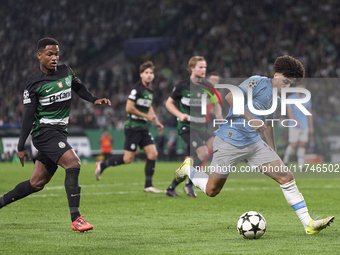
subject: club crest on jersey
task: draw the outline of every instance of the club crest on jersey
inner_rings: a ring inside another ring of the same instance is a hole
[[[68,77],[66,78],[65,79],[66,84],[69,88],[71,85],[71,81]]]
[[[59,82],[57,83],[59,88],[62,88],[63,86],[62,82]]]
[[[58,143],[58,146],[61,148],[65,148],[65,146],[66,146],[64,142],[62,142],[62,141]]]

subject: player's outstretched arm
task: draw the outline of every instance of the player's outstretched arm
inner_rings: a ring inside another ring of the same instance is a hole
[[[169,97],[166,103],[166,107],[169,112],[178,118],[183,122],[188,120],[189,119],[189,115],[183,113],[179,111],[175,104],[176,102],[173,98]]]
[[[126,112],[130,114],[133,114],[140,117],[145,118],[150,121],[154,122],[155,116],[150,112],[147,114],[142,112],[137,109],[135,105],[136,103],[133,101],[129,99],[128,98],[126,105]]]
[[[164,127],[160,122],[156,115],[154,110],[152,106],[150,106],[149,113],[154,116],[154,121],[153,121],[157,127],[158,128],[158,132],[159,131],[163,130]]]
[[[23,117],[22,125],[20,133],[20,136],[17,148],[18,149],[18,153],[17,154],[19,158],[22,165],[23,167],[24,165],[24,161],[25,157],[30,160],[30,159],[26,150],[25,149],[25,143],[28,136],[32,128],[33,123],[36,109],[34,103],[30,104],[32,105],[26,106],[25,107]]]
[[[107,104],[110,106],[111,106],[111,103],[109,99],[105,98],[103,98],[95,100],[94,104],[96,105]]]

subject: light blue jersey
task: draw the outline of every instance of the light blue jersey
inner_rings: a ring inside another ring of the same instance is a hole
[[[307,116],[294,104],[287,104],[287,108],[292,108],[292,112],[295,120],[298,122],[299,126],[294,127],[294,128],[303,129],[308,129],[309,127],[308,116]],[[305,95],[304,95],[301,97],[300,97],[295,93],[287,97],[287,99],[301,99],[307,96]],[[310,111],[311,109],[311,100],[310,100],[307,102],[302,104],[306,109]],[[293,121],[290,121],[289,125],[292,126],[295,124]]]
[[[255,143],[261,140],[261,138],[258,132],[254,130],[254,128],[248,125],[248,120],[241,116],[233,114],[233,109],[231,106],[229,112],[225,119],[229,122],[224,124],[220,124],[218,130],[214,132],[214,135],[217,136],[226,142],[239,147],[245,146],[249,144]],[[247,101],[248,101],[248,95],[247,88],[252,87],[253,105],[256,110],[266,110],[271,108],[273,95],[273,89],[271,83],[271,79],[266,77],[256,76],[252,76],[240,84],[239,88],[243,91],[245,107],[250,113]],[[266,116],[252,114],[254,118],[259,119],[265,122],[267,118],[273,118],[275,111],[274,113]],[[277,106],[281,105],[280,104],[280,97],[278,97],[278,102]]]

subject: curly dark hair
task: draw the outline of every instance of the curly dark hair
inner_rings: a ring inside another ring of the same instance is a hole
[[[305,76],[305,70],[301,62],[298,60],[290,56],[286,55],[284,56],[278,57],[275,61],[274,65],[273,67],[275,72],[280,73],[284,76],[288,78],[295,78],[297,82],[301,81]]]

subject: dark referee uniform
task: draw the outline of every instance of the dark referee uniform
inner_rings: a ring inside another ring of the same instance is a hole
[[[154,144],[154,139],[151,134],[148,130],[148,120],[139,116],[132,114],[128,114],[129,118],[125,124],[125,142],[124,149],[130,151],[136,151],[138,145],[141,149],[148,145]],[[139,81],[132,90],[129,96],[128,95],[128,100],[135,102],[135,107],[140,111],[147,114],[152,103],[153,97],[153,90],[145,87],[141,81]]]
[[[178,133],[189,147],[191,154],[195,152],[198,147],[204,146],[207,140],[213,136],[206,131],[206,116],[201,114],[202,100],[202,94],[206,92],[202,89],[209,90],[207,91],[214,93],[206,87],[202,85],[194,85],[191,81],[189,77],[187,79],[180,81],[174,88],[170,97],[175,101],[179,103],[179,111],[186,114],[190,116],[190,120],[183,122],[178,119],[177,129]],[[203,83],[213,86],[205,80],[203,80]]]
[[[54,73],[50,74],[46,74],[39,69],[30,77],[26,83],[23,95],[23,103],[25,107],[22,128],[18,146],[18,151],[25,150],[24,144],[31,130],[32,130],[33,145],[37,148],[38,153],[35,159],[43,163],[48,171],[53,175],[58,167],[57,163],[59,159],[67,150],[72,149],[71,145],[67,141],[67,127],[69,120],[72,92],[73,91],[79,95],[84,100],[94,103],[98,98],[93,96],[92,94],[85,86],[75,75],[72,69],[66,65],[60,65]]]

